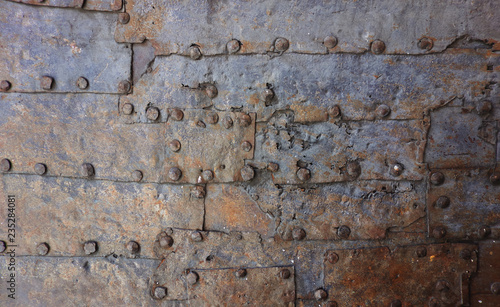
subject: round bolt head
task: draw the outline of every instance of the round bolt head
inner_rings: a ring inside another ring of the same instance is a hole
[[[37,247],[37,253],[42,256],[47,255],[50,249],[49,245],[46,243],[40,243]]]
[[[251,151],[252,147],[252,144],[250,142],[246,141],[244,141],[241,145],[241,147],[243,151],[247,152]]]
[[[182,172],[179,168],[175,167],[174,167],[170,169],[168,173],[168,178],[173,181],[177,181],[181,178],[182,174]]]
[[[441,239],[445,237],[447,232],[445,228],[443,227],[437,227],[433,229],[432,234],[435,239]]]
[[[202,186],[194,186],[191,191],[191,195],[195,198],[201,199],[205,197],[206,193],[205,188]]]
[[[311,177],[311,171],[306,168],[299,168],[297,172],[296,173],[297,178],[301,181],[306,181],[310,179]]]
[[[480,227],[479,226],[478,233],[479,237],[482,238],[487,238],[491,233],[491,229],[488,225],[484,225]]]
[[[360,162],[354,161],[353,162],[349,162],[347,165],[347,174],[349,177],[356,178],[360,176],[361,172],[361,167],[359,163]]]
[[[52,77],[48,76],[43,76],[40,81],[41,88],[45,90],[51,90],[53,86],[54,80]]]
[[[187,274],[186,279],[186,280],[189,285],[193,285],[197,283],[199,279],[199,275],[195,272],[193,271],[191,271]]]
[[[188,52],[191,59],[196,60],[200,59],[202,55],[201,51],[199,47],[195,45],[193,45],[189,48]]]
[[[129,241],[126,245],[126,249],[131,253],[138,253],[140,249],[140,245],[135,241]]]
[[[203,241],[203,237],[200,231],[195,231],[191,233],[191,240],[194,242],[199,242]]]
[[[7,172],[11,170],[12,164],[10,160],[3,158],[0,162],[0,171],[3,172]]]
[[[324,300],[328,297],[328,293],[323,289],[319,289],[315,291],[314,294],[315,299],[319,301]]]
[[[449,207],[450,203],[450,199],[446,196],[440,196],[435,202],[434,204],[436,208],[444,209]]]
[[[173,120],[177,121],[181,121],[183,119],[184,115],[183,111],[177,108],[175,108],[170,110],[170,116]]]
[[[236,40],[237,39],[233,39],[229,41],[226,46],[229,53],[235,53],[239,51],[241,46],[241,45],[240,41]]]
[[[146,110],[146,118],[151,121],[157,121],[160,115],[160,110],[156,107],[148,107]]]
[[[240,126],[244,127],[248,127],[252,123],[252,119],[251,119],[250,115],[246,114],[242,114],[238,119],[239,123]]]
[[[402,303],[398,298],[397,300],[393,300],[390,305],[390,307],[402,307]]]
[[[338,43],[338,41],[336,37],[332,36],[328,36],[324,39],[323,43],[326,48],[330,49],[336,47],[336,46]]]
[[[171,141],[168,146],[169,146],[170,150],[174,152],[178,152],[181,148],[181,144],[179,140],[175,139]]]
[[[460,258],[461,258],[466,261],[471,260],[472,256],[472,252],[468,249],[464,249],[460,251]]]
[[[496,295],[500,295],[500,282],[494,282],[493,284],[492,282],[490,289],[492,293]]]
[[[271,162],[269,164],[268,162],[267,169],[272,172],[277,172],[279,169],[279,165],[277,163]]]
[[[247,274],[247,270],[245,269],[239,269],[235,272],[235,276],[239,278],[244,278]]]
[[[37,163],[36,165],[35,163],[34,169],[35,173],[39,175],[44,175],[47,171],[47,166],[45,164],[41,163]]]
[[[79,77],[77,80],[76,84],[78,87],[78,88],[83,90],[88,88],[89,84],[88,80],[87,79],[83,77]]]
[[[306,236],[306,232],[303,229],[299,228],[294,228],[292,231],[292,238],[297,241],[303,240]]]
[[[390,170],[391,174],[391,175],[396,177],[401,175],[403,173],[404,167],[402,164],[398,163],[397,163],[393,165]]]
[[[205,86],[204,91],[207,96],[212,99],[216,97],[218,93],[218,92],[217,88],[213,85],[212,84],[208,84],[206,85]]]
[[[143,172],[139,170],[136,170],[132,172],[132,177],[133,181],[138,182],[140,182],[143,178]]]
[[[383,118],[388,116],[391,112],[391,111],[390,107],[384,104],[377,106],[376,113],[378,118]]]
[[[166,234],[159,238],[159,243],[160,247],[165,248],[171,247],[173,245],[174,241],[172,237]]]
[[[345,225],[343,225],[339,227],[337,231],[338,236],[343,239],[347,239],[350,235],[351,231],[349,227]]]
[[[289,279],[291,275],[291,273],[289,269],[282,269],[279,273],[279,277],[282,279]]]
[[[489,177],[491,183],[494,184],[499,184],[500,182],[500,173],[493,173],[490,177],[490,179]]]
[[[274,43],[274,50],[277,52],[282,52],[286,51],[289,47],[289,42],[287,39],[279,37],[279,38],[276,39]]]
[[[328,113],[331,118],[335,118],[340,116],[341,112],[340,107],[338,105],[334,105],[328,109]]]
[[[417,45],[418,45],[418,48],[425,50],[431,50],[433,47],[433,41],[430,39],[426,37],[423,37],[425,38],[420,39]]]
[[[96,253],[98,248],[97,242],[93,241],[89,241],[84,243],[84,251],[86,255],[88,255]]]
[[[93,165],[89,163],[83,163],[81,166],[81,173],[83,177],[91,177],[95,175],[95,171]]]
[[[6,91],[10,90],[11,86],[11,83],[7,80],[1,80],[0,83],[0,91],[2,92],[6,92]]]
[[[155,286],[153,293],[153,297],[156,299],[162,299],[166,297],[167,295],[167,289],[166,287],[158,286],[156,288]]]
[[[224,128],[229,129],[233,126],[233,122],[232,118],[229,115],[225,116],[222,120],[222,124]]]
[[[202,128],[206,128],[206,124],[202,121],[200,120],[196,120],[195,124],[197,124],[195,125]]]
[[[251,166],[247,165],[240,170],[240,172],[241,176],[244,181],[249,181],[253,179],[255,175],[255,171],[254,170]]]
[[[130,20],[130,15],[128,14],[129,13],[123,12],[119,14],[118,19],[121,24],[127,24]]]
[[[416,253],[417,257],[421,258],[426,256],[427,255],[427,251],[426,247],[420,246],[419,246],[416,251]]]
[[[6,242],[1,240],[0,241],[0,253],[2,253],[6,250],[7,246]]]
[[[219,117],[217,113],[216,112],[212,112],[208,114],[206,120],[209,124],[215,124],[219,121]]]
[[[261,97],[262,101],[264,101],[266,106],[270,105],[275,96],[275,94],[273,90],[271,89],[266,89],[261,92]]]
[[[210,170],[204,170],[202,173],[202,178],[206,181],[210,181],[214,179],[214,173]]]
[[[371,44],[370,48],[372,53],[376,54],[380,54],[384,52],[386,47],[384,42],[380,40],[374,40]]]
[[[440,172],[435,172],[431,174],[430,179],[431,184],[438,186],[444,183],[445,179],[444,174]]]
[[[338,262],[339,258],[338,254],[332,251],[328,251],[325,258],[327,259],[325,260],[332,264],[334,264]]]
[[[130,91],[131,87],[131,85],[129,81],[124,80],[120,82],[118,86],[118,91],[122,93],[128,93]]]
[[[134,106],[130,103],[124,103],[122,106],[122,113],[126,115],[130,115],[132,114],[134,110]]]
[[[478,103],[476,107],[477,112],[481,115],[485,115],[491,112],[493,108],[493,106],[491,102],[486,100],[483,100]]]

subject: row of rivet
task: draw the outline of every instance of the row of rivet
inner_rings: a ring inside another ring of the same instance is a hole
[[[42,76],[40,80],[40,87],[44,90],[48,91],[53,89],[55,82],[54,78],[49,76]],[[79,77],[76,82],[76,86],[83,91],[89,87],[89,81],[84,77]],[[130,91],[131,85],[129,81],[121,81],[118,86],[118,91],[122,93],[126,93]],[[5,92],[11,89],[12,85],[10,81],[6,80],[0,80],[0,92]]]
[[[82,249],[86,255],[90,255],[96,253],[98,250],[98,243],[94,241],[88,241],[82,244]],[[38,254],[42,256],[47,255],[50,251],[50,247],[48,243],[44,242],[37,245],[36,249]],[[125,247],[130,253],[135,254],[140,251],[140,245],[135,241],[129,241]],[[8,246],[6,242],[0,240],[0,253],[4,252]]]

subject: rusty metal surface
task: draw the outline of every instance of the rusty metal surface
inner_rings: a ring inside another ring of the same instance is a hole
[[[9,1],[18,2],[26,4],[35,5],[55,7],[70,8],[82,8],[87,10],[104,11],[114,11],[122,9],[122,0],[6,0]]]
[[[471,284],[471,306],[484,306],[491,307],[500,305],[500,295],[491,292],[493,287],[498,288],[498,284],[500,281],[500,261],[498,260],[500,256],[500,245],[498,241],[491,242],[480,243],[478,252],[480,259],[478,263],[478,272],[473,276]]]

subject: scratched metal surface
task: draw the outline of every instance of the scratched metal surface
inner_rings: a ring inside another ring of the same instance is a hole
[[[500,301],[500,199],[499,136],[500,100],[500,25],[498,1],[423,1],[408,3],[397,1],[295,1],[89,0],[85,1],[33,0],[0,0],[0,261],[0,306],[243,306],[497,306]],[[13,284],[16,300],[10,299]]]

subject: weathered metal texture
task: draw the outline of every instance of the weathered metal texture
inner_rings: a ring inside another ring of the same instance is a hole
[[[122,9],[122,0],[7,0],[9,1],[18,2],[33,5],[45,6],[67,8],[82,8],[87,10],[104,11],[116,11]]]
[[[264,55],[216,57],[206,57],[197,61],[181,56],[156,57],[147,69],[143,69],[144,63],[133,70],[145,72],[135,85],[133,94],[121,98],[122,103],[131,102],[137,107],[137,114],[132,115],[132,121],[139,122],[144,120],[146,107],[151,103],[163,110],[170,108],[206,108],[213,105],[218,111],[235,109],[257,113],[257,121],[268,121],[274,114],[291,109],[294,114],[294,121],[306,123],[333,120],[422,119],[424,114],[445,104],[463,99],[472,103],[485,99],[485,89],[492,86],[492,72],[487,67],[497,70],[500,65],[500,56],[490,50],[450,49],[445,53],[429,55],[424,57],[339,54],[323,55],[308,55],[286,54],[275,59]],[[204,89],[207,83],[216,85],[218,92],[215,98],[208,97]],[[145,44],[138,53],[147,59],[151,57],[151,52]],[[271,88],[275,96],[266,99],[264,92]],[[384,104],[390,109],[387,115],[377,108]],[[339,106],[339,112],[333,112],[333,106]]]
[[[0,53],[3,57],[0,61],[0,80],[7,80],[11,83],[10,91],[17,92],[101,92],[112,93],[123,92],[119,87],[120,82],[129,80],[131,76],[131,49],[128,44],[118,44],[114,41],[111,28],[116,22],[116,16],[104,13],[83,14],[76,10],[70,10],[55,8],[43,8],[6,1],[0,1],[0,36],[2,43],[0,47]],[[88,82],[87,86],[77,84],[79,77],[84,77]],[[43,82],[43,77],[49,77],[53,80],[48,84]]]
[[[151,0],[145,1],[131,0],[126,2],[126,9],[131,17],[128,24],[118,24],[115,35],[117,42],[141,43],[144,39],[152,39],[157,54],[166,55],[174,53],[188,55],[190,45],[197,44],[205,55],[215,55],[236,52],[243,54],[291,52],[321,54],[333,52],[363,53],[370,49],[372,42],[378,39],[385,42],[385,48],[376,49],[389,54],[419,54],[442,51],[461,36],[468,35],[475,39],[483,40],[499,48],[497,44],[500,39],[500,24],[494,13],[497,3],[493,1],[485,2],[448,0],[438,2],[430,1],[414,3],[410,6],[397,0],[388,0],[373,2],[333,0],[329,1],[239,1],[221,2],[188,0],[180,1],[166,1]],[[233,39],[237,39],[241,45],[238,49],[226,44]],[[288,44],[276,43],[278,38],[288,39]],[[424,44],[419,42],[425,37],[431,42]],[[337,39],[329,42],[325,38],[333,36]]]
[[[477,269],[476,245],[470,244],[458,244],[440,245],[434,245],[403,247],[392,250],[384,247],[369,249],[343,250],[331,250],[326,253],[336,253],[333,262],[325,261],[325,287],[329,292],[329,297],[341,306],[354,305],[387,306],[455,306],[459,304],[469,304],[462,298],[468,295],[468,289],[463,286],[470,277]],[[462,259],[460,253],[465,250],[471,251],[470,259]]]
[[[500,281],[500,243],[495,241],[488,242],[481,242],[479,245],[479,258],[477,274],[473,275],[471,286],[471,305],[475,306],[492,307],[500,305],[500,296],[498,292],[496,294],[492,291],[500,289],[499,285]]]
[[[430,185],[427,200],[427,204],[429,211],[429,233],[431,234],[433,230],[439,227],[443,227],[447,230],[444,238],[454,238],[471,240],[475,240],[493,238],[497,239],[500,238],[500,206],[499,202],[500,196],[500,187],[490,182],[491,170],[462,169],[460,170],[439,170],[444,176],[444,181],[440,186]]]

